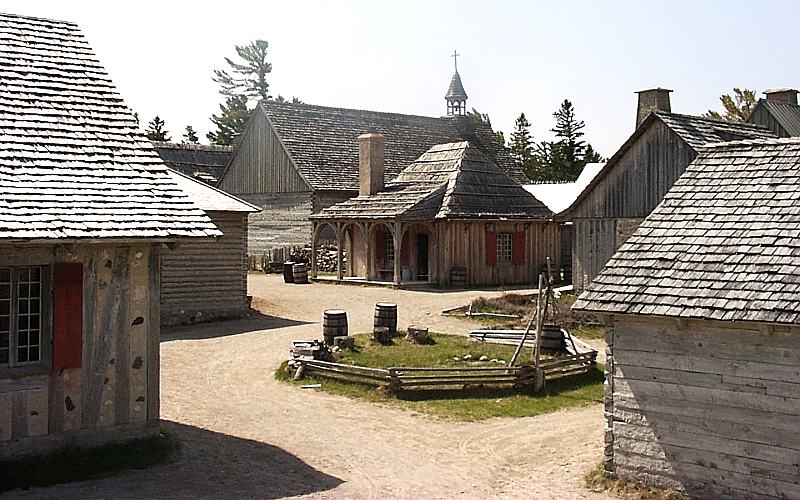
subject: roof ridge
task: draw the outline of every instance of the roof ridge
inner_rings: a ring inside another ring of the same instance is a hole
[[[228,152],[232,152],[233,146],[229,145],[222,145],[191,143],[180,143],[165,141],[150,141],[154,148],[175,149],[185,150],[208,151]]]
[[[77,28],[79,27],[77,22],[59,19],[47,18],[42,17],[9,13],[0,12],[0,17],[8,17],[20,19],[24,19],[38,21],[44,21],[52,23],[65,24]]]
[[[456,119],[463,119],[467,117],[463,116],[435,116],[408,114],[404,113],[379,111],[364,109],[329,106],[325,106],[316,104],[283,102],[272,100],[265,101],[261,100],[258,105],[271,106],[298,107],[304,107],[308,109],[317,109],[339,111],[351,112],[368,113],[377,115],[392,116],[399,116],[426,119],[440,121],[450,121]]]
[[[770,130],[765,126],[744,122],[730,121],[703,116],[661,111],[653,111],[653,113],[659,116],[665,116],[670,117],[670,116],[700,120],[716,124],[732,126],[741,126],[745,128],[749,128],[762,130]]]
[[[707,143],[698,147],[704,149],[713,149],[733,147],[744,146],[765,146],[789,144],[796,145],[800,145],[800,137],[789,137],[785,138],[770,138],[750,139],[746,139],[713,143]]]

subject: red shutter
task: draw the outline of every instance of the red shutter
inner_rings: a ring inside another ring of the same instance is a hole
[[[83,267],[81,263],[58,263],[54,265],[53,280],[53,371],[59,371],[63,369],[78,368],[82,366],[83,302]]]
[[[497,245],[496,232],[487,230],[485,235],[486,245],[486,266],[492,266],[496,265],[497,261]]]
[[[525,244],[525,231],[519,231],[515,233],[514,238],[513,257],[513,261],[514,265],[525,265],[525,255],[526,251]]]
[[[375,261],[384,261],[386,257],[386,233],[381,230],[375,230]]]

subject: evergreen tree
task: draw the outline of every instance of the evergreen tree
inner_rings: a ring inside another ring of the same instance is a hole
[[[554,180],[563,181],[574,181],[580,173],[584,165],[583,161],[586,149],[586,143],[580,138],[585,134],[581,131],[585,126],[584,122],[576,119],[573,105],[569,100],[565,99],[558,110],[552,114],[556,120],[556,125],[551,131],[555,134],[559,148],[559,156],[560,163],[553,163]]]
[[[472,110],[467,112],[466,116],[474,122],[478,124],[484,124],[488,125],[491,130],[492,127],[491,122],[488,114],[479,112],[476,108],[472,108]],[[505,140],[504,135],[502,131],[494,131],[494,142],[501,147],[505,147]]]
[[[221,145],[230,145],[238,136],[242,134],[246,125],[250,112],[247,108],[247,97],[243,95],[232,95],[226,98],[225,103],[220,105],[220,115],[212,115],[211,120],[218,129],[208,133],[207,138],[211,143]]]
[[[533,157],[533,142],[530,130],[530,123],[523,112],[515,121],[515,128],[510,137],[509,148],[510,154],[519,168],[520,168],[530,176],[532,168],[531,164]]]
[[[157,114],[152,121],[148,123],[148,125],[145,134],[148,139],[152,141],[169,142],[171,139],[165,127],[165,123]]]
[[[248,99],[263,100],[270,99],[269,92],[269,85],[265,77],[272,71],[272,65],[266,61],[267,55],[268,42],[263,40],[255,40],[244,46],[234,46],[241,62],[236,62],[229,58],[225,58],[230,69],[215,70],[213,80],[221,85],[220,93],[226,96],[232,96],[245,95]]]
[[[749,116],[757,101],[755,91],[747,89],[733,88],[734,95],[726,94],[719,97],[724,109],[724,115],[714,110],[709,110],[705,116],[712,118],[721,120],[745,122]]]
[[[588,163],[600,163],[606,160],[598,153],[594,150],[591,144],[587,144],[586,150],[584,156],[584,163],[583,161],[584,167]]]
[[[190,143],[195,144],[199,143],[199,138],[196,132],[191,125],[187,125],[183,137],[183,143]]]

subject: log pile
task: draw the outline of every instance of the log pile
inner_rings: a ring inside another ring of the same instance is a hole
[[[310,265],[312,253],[312,248],[309,244],[305,246],[283,247],[278,247],[271,249],[259,256],[255,255],[250,255],[248,260],[249,270],[254,271],[258,270],[268,273],[274,273],[281,272],[283,263],[289,261],[300,263],[306,263]],[[317,259],[318,271],[325,272],[337,272],[337,246],[325,244],[317,247]],[[343,263],[346,263],[346,252],[343,255]]]

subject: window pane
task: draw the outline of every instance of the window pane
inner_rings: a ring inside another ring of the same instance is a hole
[[[30,269],[30,280],[34,282],[36,282],[40,281],[40,275],[41,271],[40,267],[34,267]]]
[[[10,283],[11,279],[11,269],[9,268],[4,268],[0,269],[0,282],[5,283]]]
[[[0,348],[8,348],[9,346],[9,337],[10,337],[8,332],[0,332]]]
[[[18,352],[17,361],[20,363],[24,363],[28,362],[28,352],[27,347],[20,347],[19,349],[18,347]]]
[[[0,299],[6,299],[10,298],[11,292],[11,288],[10,283],[0,283]]]
[[[7,365],[9,362],[9,350],[7,349],[0,349],[0,364]]]

